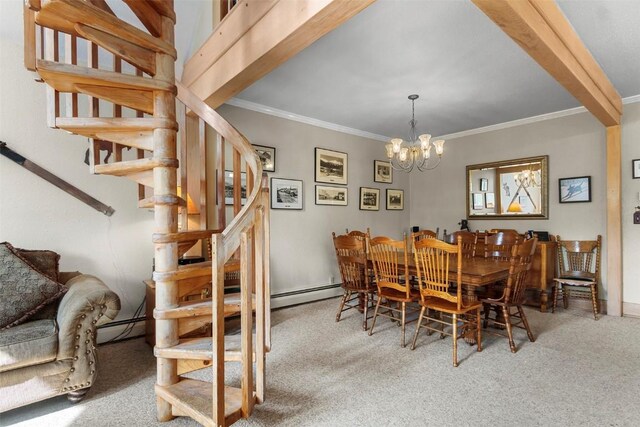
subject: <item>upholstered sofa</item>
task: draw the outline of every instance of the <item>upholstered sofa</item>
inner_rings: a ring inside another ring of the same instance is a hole
[[[74,402],[82,399],[94,382],[97,374],[96,327],[115,318],[120,308],[120,299],[101,280],[93,276],[76,273],[54,272],[46,274],[60,285],[60,292],[28,314],[28,318],[0,329],[0,412],[56,396],[65,394]],[[3,258],[0,267],[0,286],[6,286],[8,274],[6,264],[12,264]],[[39,257],[31,257],[29,265],[38,269]],[[6,249],[6,243],[0,245],[0,252]],[[54,265],[57,271],[57,257]],[[26,272],[32,276],[36,273]]]

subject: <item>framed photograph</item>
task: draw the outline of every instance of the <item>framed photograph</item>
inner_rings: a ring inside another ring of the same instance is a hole
[[[380,190],[375,188],[360,187],[360,210],[373,210],[378,211],[380,208]]]
[[[404,210],[404,191],[396,189],[386,189],[386,210]]]
[[[299,180],[278,178],[271,178],[271,209],[278,209],[303,210],[303,181]]]
[[[486,192],[487,190],[488,192],[488,179],[486,178],[481,178],[480,181],[480,191]]]
[[[483,209],[484,205],[484,197],[483,193],[473,193],[473,208],[474,210],[478,210]]]
[[[321,185],[315,185],[315,205],[322,205],[347,206],[348,202],[348,187],[340,187]]]
[[[276,148],[272,147],[257,145],[253,145],[253,146],[257,153],[259,157],[263,167],[263,171],[268,172],[275,172],[275,160]]]
[[[559,179],[559,199],[560,203],[570,203],[591,202],[591,184],[590,186],[591,176],[585,176],[583,177],[579,177],[563,178]]]
[[[495,207],[495,193],[484,193],[485,195],[485,208],[490,209],[496,208]]]
[[[385,183],[392,183],[393,177],[393,170],[390,162],[384,161],[374,160],[374,182]]]
[[[224,175],[225,179],[225,205],[233,205],[233,172],[226,170]],[[241,172],[241,205],[244,205],[246,202],[247,193],[246,174],[245,172]]]
[[[632,175],[633,179],[640,179],[640,159],[636,159],[632,160]]]
[[[320,148],[315,148],[315,182],[347,185],[348,169],[348,157],[346,153],[339,152]]]

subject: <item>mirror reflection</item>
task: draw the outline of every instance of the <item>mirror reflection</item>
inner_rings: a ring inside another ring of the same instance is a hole
[[[547,169],[548,155],[528,158],[510,160],[467,166],[467,218],[521,218],[525,217],[540,218],[548,218],[547,206],[548,196]]]

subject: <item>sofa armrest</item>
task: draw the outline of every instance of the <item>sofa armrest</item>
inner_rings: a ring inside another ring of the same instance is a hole
[[[57,360],[73,358],[77,360],[78,356],[84,354],[88,355],[95,351],[95,343],[96,327],[115,318],[120,310],[120,298],[113,292],[98,278],[90,275],[79,275],[69,280],[66,284],[68,290],[60,302],[57,313],[57,321],[59,328],[58,353]]]

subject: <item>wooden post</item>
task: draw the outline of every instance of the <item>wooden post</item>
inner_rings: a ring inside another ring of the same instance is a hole
[[[29,8],[29,6],[25,3],[23,11],[24,39],[24,67],[30,71],[36,71],[36,35],[35,12]]]
[[[225,190],[225,181],[224,183],[225,175],[225,141],[223,137],[218,134],[216,140],[216,173],[217,183],[216,194],[217,220],[218,228],[223,230],[226,226],[226,213]]]
[[[241,289],[240,293],[241,319],[241,343],[242,373],[241,385],[242,401],[242,413],[243,417],[248,418],[252,413],[254,401],[253,392],[253,359],[252,338],[253,334],[252,319],[253,315],[252,304],[252,288],[253,281],[252,262],[253,244],[251,236],[253,230],[248,228],[241,233],[240,240],[240,273]]]
[[[224,256],[223,242],[220,234],[215,234],[211,236],[212,256],[212,344],[213,348],[212,355],[213,377],[212,391],[213,421],[216,426],[224,425],[225,421],[225,403],[224,399],[225,391],[224,381],[225,377],[224,354]]]
[[[65,62],[73,65],[77,65],[77,37],[69,34],[65,34]],[[78,117],[78,93],[68,93],[66,99],[67,99],[66,110],[66,117]]]
[[[153,157],[159,159],[177,159],[176,130],[158,128],[153,131],[154,152]],[[165,234],[177,232],[177,202],[170,204],[160,204],[154,199],[154,210],[155,232]],[[160,166],[153,169],[154,183],[154,196],[176,196],[177,184],[177,173],[175,167]],[[155,243],[155,271],[160,272],[176,271],[178,267],[178,243]],[[178,345],[178,320],[156,320],[156,348],[166,348]],[[176,306],[178,302],[178,284],[174,281],[156,280],[156,308],[160,310]],[[175,95],[171,92],[156,90],[153,94],[154,104],[154,118],[176,119]],[[157,385],[168,386],[178,382],[177,359],[157,358]],[[156,72],[155,79],[173,83],[175,79],[175,71],[174,59],[169,55],[158,53],[156,57]],[[170,403],[157,396],[157,417],[159,421],[168,421],[174,417]],[[163,16],[161,39],[174,45],[174,22]]]
[[[43,28],[44,59],[51,61],[58,62],[59,58],[58,51],[58,31],[47,28]],[[59,98],[59,92],[47,84],[46,90],[47,108],[47,125],[52,128],[56,128],[56,118],[60,116],[59,105],[60,107]]]
[[[241,155],[239,151],[234,148],[233,151],[233,206],[234,218],[240,212],[241,208]]]
[[[255,246],[254,255],[255,281],[256,305],[256,325],[255,329],[256,333],[255,351],[256,373],[256,400],[258,404],[264,402],[265,394],[265,304],[264,273],[263,265],[264,245],[264,205],[257,210],[254,225]]]
[[[199,133],[198,131],[199,139],[199,172],[200,194],[199,206],[200,218],[200,229],[204,230],[208,228],[207,219],[207,189],[206,166],[207,155],[206,138],[206,123],[201,117],[199,120]],[[206,251],[202,252],[206,254]]]
[[[622,234],[621,211],[621,140],[620,125],[606,127],[607,143],[607,291],[607,314],[613,316],[622,316]]]
[[[270,351],[271,347],[271,333],[270,310],[270,224],[270,202],[269,183],[267,174],[263,172],[261,185],[262,189],[263,221],[263,285],[265,296],[265,343],[266,351]]]

